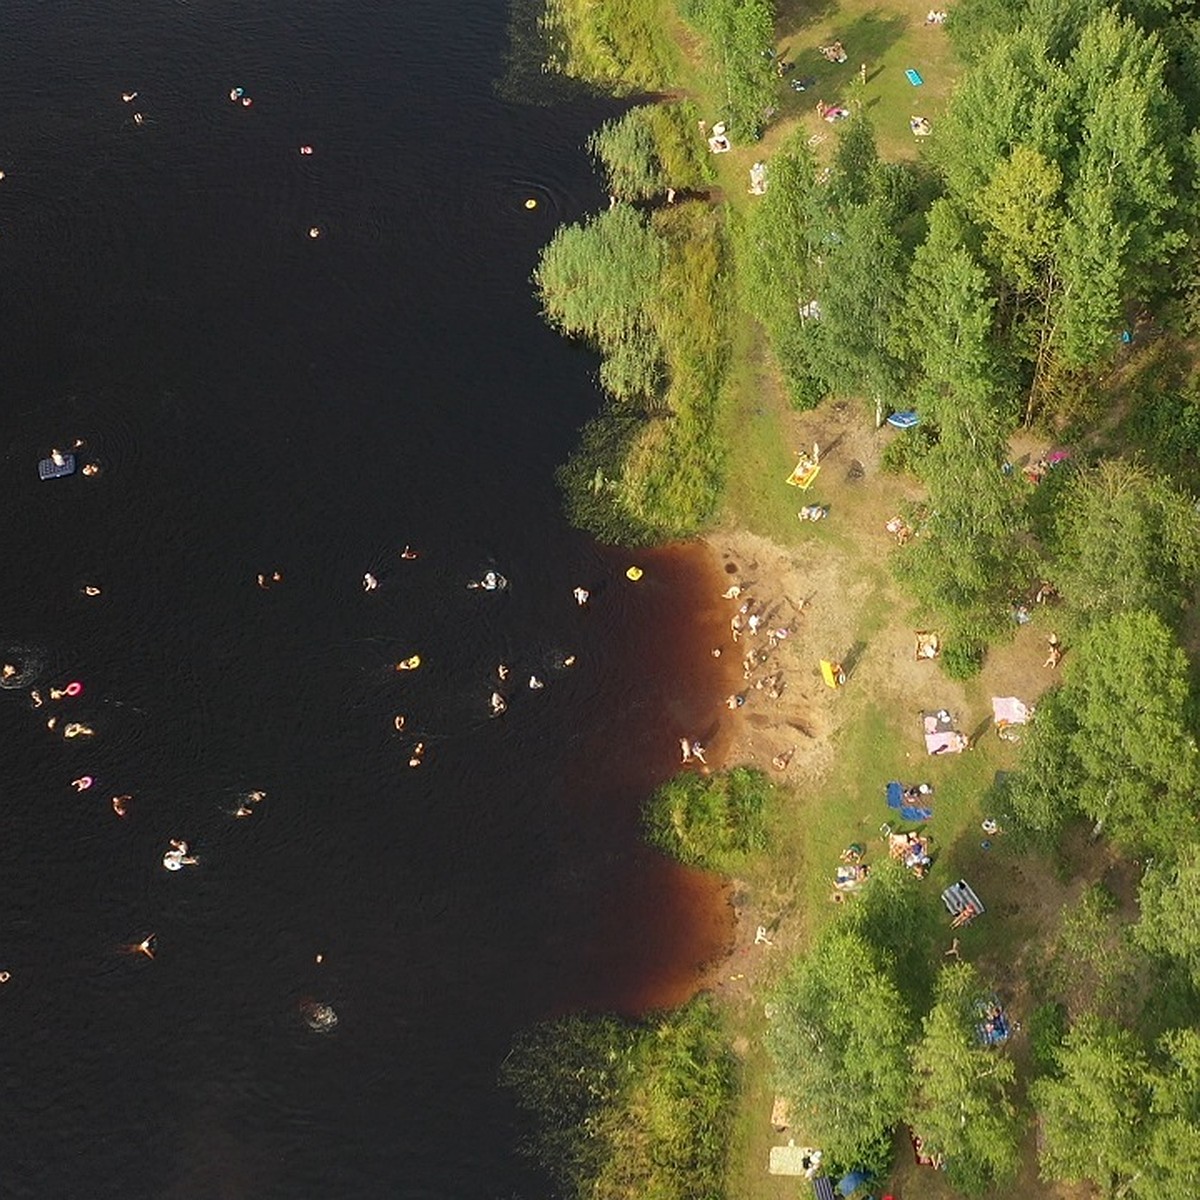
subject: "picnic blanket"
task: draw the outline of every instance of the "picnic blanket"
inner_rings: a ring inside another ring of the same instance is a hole
[[[965,735],[955,729],[953,716],[945,709],[934,712],[922,712],[923,733],[928,753],[934,755],[945,753],[958,753],[967,748],[968,740]]]
[[[904,787],[897,781],[890,781],[886,786],[886,794],[887,804],[889,808],[898,810],[903,820],[911,821],[927,821],[933,817],[933,809],[926,807],[907,804],[904,800]]]
[[[995,1014],[988,1017],[976,1026],[976,1037],[981,1044],[991,1046],[1000,1045],[1007,1041],[1010,1035],[1010,1025],[1007,1015],[1002,1010]]]
[[[992,697],[992,704],[994,720],[997,725],[1006,724],[1024,724],[1028,722],[1030,714],[1029,708],[1020,699],[1013,697]]]

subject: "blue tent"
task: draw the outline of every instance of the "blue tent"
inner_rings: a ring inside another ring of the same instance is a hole
[[[906,429],[914,427],[919,424],[920,419],[918,413],[914,410],[906,410],[891,414],[887,419],[887,423],[896,428],[902,429]]]
[[[837,1185],[837,1192],[844,1197],[849,1197],[855,1191],[869,1182],[869,1175],[862,1171],[852,1171],[842,1178]]]

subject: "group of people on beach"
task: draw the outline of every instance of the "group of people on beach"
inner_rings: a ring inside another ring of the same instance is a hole
[[[795,616],[789,623],[781,623],[779,617],[784,604],[791,605],[798,617],[805,607],[786,599],[779,602],[765,602],[748,595],[741,584],[733,583],[722,594],[722,599],[736,603],[737,607],[729,620],[730,635],[735,645],[748,644],[742,665],[744,689],[728,694],[723,702],[726,708],[735,711],[746,706],[751,692],[760,692],[771,701],[780,701],[786,687],[785,672],[776,654],[779,648],[796,630]],[[679,737],[681,760],[684,765],[696,762],[707,767],[703,744],[690,737]],[[773,763],[777,770],[786,770],[795,752],[793,747],[774,757]],[[723,657],[723,647],[712,648],[713,658]]]

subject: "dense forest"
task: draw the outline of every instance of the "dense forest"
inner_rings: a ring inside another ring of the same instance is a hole
[[[550,0],[544,24],[560,68],[617,93],[667,92],[683,72],[694,98],[636,105],[595,133],[590,146],[615,201],[609,210],[555,235],[534,276],[548,321],[600,350],[607,403],[561,474],[570,512],[585,527],[609,539],[645,540],[693,534],[716,512],[734,439],[737,364],[749,328],[767,344],[792,406],[803,410],[837,397],[859,405],[866,422],[914,409],[922,422],[888,449],[886,468],[919,481],[921,498],[905,516],[919,535],[892,562],[906,593],[947,632],[942,670],[969,679],[1013,628],[1013,599],[1041,588],[1059,598],[1056,621],[1072,649],[1056,685],[1041,698],[1015,768],[996,781],[988,803],[1009,815],[1012,841],[1054,859],[1074,837],[1107,842],[1137,880],[1132,909],[1099,883],[1084,890],[1035,957],[1026,1063],[977,1036],[992,984],[973,964],[943,959],[938,914],[904,871],[879,868],[772,982],[766,1039],[775,1082],[833,1166],[887,1175],[898,1127],[908,1124],[960,1195],[1004,1195],[1033,1139],[1043,1180],[1090,1184],[1099,1196],[1139,1198],[1200,1194],[1200,702],[1196,666],[1200,533],[1200,382],[1195,361],[1200,295],[1200,16],[1182,0],[957,0],[945,21],[958,77],[933,139],[901,162],[882,155],[867,110],[858,110],[821,146],[800,127],[772,145],[766,194],[723,200],[697,127],[701,94],[744,142],[768,132],[778,95],[776,15],[764,0],[610,0],[586,5]],[[562,1193],[582,1197],[723,1197],[725,1140],[737,1084],[715,1005],[706,1000],[639,1025],[577,1018],[532,1034],[509,1068],[553,1091],[528,1106],[556,1118],[532,1143],[558,1146]],[[777,801],[761,777],[738,773],[671,784],[647,806],[648,836],[684,861],[728,871],[769,850],[764,813]],[[1072,449],[1034,485],[1012,462],[1013,435],[1032,430]],[[554,1074],[538,1070],[549,1040],[556,1046]],[[681,29],[692,59],[672,57]]]

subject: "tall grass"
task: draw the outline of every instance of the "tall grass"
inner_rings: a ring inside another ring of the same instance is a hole
[[[704,143],[696,134],[698,111],[693,102],[679,102],[637,106],[621,117],[606,122],[588,138],[588,149],[603,167],[609,193],[625,200],[646,200],[665,194],[668,188],[679,190],[700,188],[712,182],[714,174],[710,158],[704,151]]]
[[[665,90],[678,75],[678,59],[675,45],[668,33],[670,8],[668,0],[547,0],[542,27],[549,43],[547,69],[596,85],[615,96]]]
[[[579,448],[559,474],[571,518],[586,530],[611,541],[642,542],[695,534],[714,511],[724,480],[725,452],[720,432],[732,317],[727,275],[729,258],[722,214],[697,201],[662,207],[650,219],[656,253],[639,256],[642,264],[657,260],[661,266],[639,309],[665,365],[665,383],[658,394],[636,409],[627,401],[637,398],[632,391],[617,393],[614,401],[585,429]],[[582,274],[570,276],[571,299],[593,288],[601,295],[608,274],[605,260],[593,255]],[[624,349],[592,333],[580,322],[575,326],[606,351],[601,381],[613,380]],[[626,337],[624,318],[611,324],[619,341]],[[551,276],[540,266],[537,277],[544,286]],[[543,295],[548,311],[556,311],[553,298]]]
[[[550,1174],[562,1195],[584,1200],[721,1200],[734,1092],[733,1068],[714,1005],[704,996],[675,1011],[632,1023],[608,1016],[573,1016],[535,1027],[519,1036],[500,1074],[526,1116],[528,1132],[522,1148]]]
[[[742,766],[714,775],[680,774],[660,787],[646,805],[644,817],[647,840],[684,863],[733,874],[750,855],[767,847],[767,808],[774,788],[761,771]]]
[[[653,225],[666,242],[667,253],[655,304],[660,339],[666,355],[668,381],[663,414],[650,419],[632,441],[621,480],[620,500],[636,522],[660,536],[681,537],[697,532],[714,511],[722,489],[726,454],[718,421],[729,348],[730,300],[726,277],[728,253],[722,215],[704,205],[695,203],[660,209]]]

